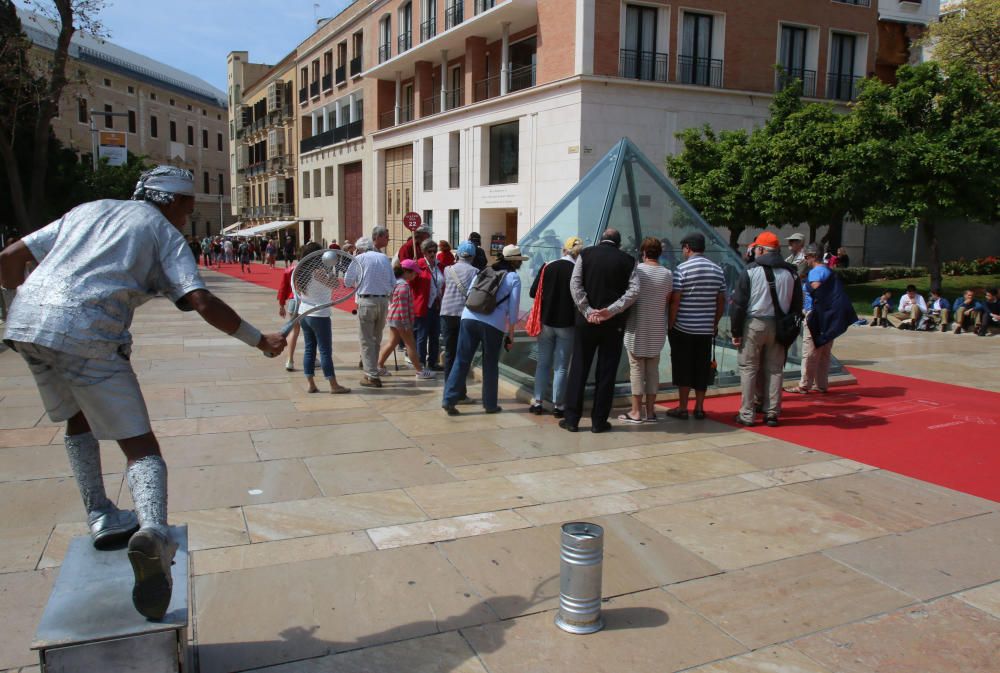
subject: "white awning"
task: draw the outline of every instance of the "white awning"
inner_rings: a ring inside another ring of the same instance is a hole
[[[288,220],[284,221],[274,221],[252,227],[239,231],[238,235],[242,236],[257,235],[296,225],[298,223],[294,220]]]
[[[234,223],[223,228],[221,233],[225,234],[238,229],[242,224],[241,220]]]

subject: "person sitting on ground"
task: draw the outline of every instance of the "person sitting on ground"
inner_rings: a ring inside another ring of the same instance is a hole
[[[889,327],[888,317],[891,311],[891,306],[892,292],[887,290],[873,300],[872,305],[874,317],[868,325],[872,327],[882,326],[880,327]]]
[[[986,299],[983,303],[983,307],[981,323],[977,334],[980,336],[988,336],[991,327],[1000,327],[1000,296],[998,296],[998,289],[994,287],[986,290]]]
[[[932,288],[929,296],[927,318],[924,328],[928,331],[932,331],[939,326],[942,332],[946,332],[950,321],[950,303],[941,297],[941,292],[939,288]]]
[[[906,291],[901,297],[898,306],[897,312],[890,315],[889,319],[897,328],[905,330],[914,330],[918,328],[923,317],[927,312],[927,306],[923,296],[919,294],[915,286],[911,284],[906,287]]]
[[[955,323],[954,334],[961,334],[963,330],[977,330],[981,324],[983,307],[981,302],[976,301],[973,290],[967,288],[961,297],[957,298],[952,305],[952,309]]]
[[[421,365],[416,353],[416,345],[413,328],[415,320],[414,309],[414,302],[411,284],[420,272],[420,268],[415,260],[407,259],[394,267],[395,283],[389,305],[387,317],[391,337],[380,353],[377,370],[385,370],[385,363],[398,344],[404,344],[409,358],[415,369],[417,380],[436,378],[434,372],[424,369]]]

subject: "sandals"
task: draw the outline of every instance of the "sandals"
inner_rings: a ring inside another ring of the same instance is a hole
[[[672,408],[666,411],[665,415],[671,418],[680,419],[685,420],[689,418],[689,414],[687,410],[678,407],[676,408]]]
[[[617,417],[619,421],[634,424],[639,424],[644,422],[642,418],[635,418],[626,413],[623,414],[621,414]]]
[[[810,393],[810,391],[799,386],[796,386],[792,388],[785,388],[785,392],[805,395]]]

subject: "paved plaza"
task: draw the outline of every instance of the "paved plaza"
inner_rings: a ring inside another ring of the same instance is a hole
[[[1000,504],[712,421],[667,421],[600,434],[563,432],[551,416],[536,417],[508,395],[501,414],[485,415],[476,406],[451,419],[440,410],[441,382],[416,382],[409,370],[393,374],[380,391],[359,388],[356,318],[334,310],[334,357],[340,383],[354,388],[350,395],[306,394],[303,378],[188,315],[157,298],[136,313],[134,360],[170,472],[171,521],[189,525],[192,554],[192,639],[202,673],[255,670],[273,673],[764,673],[996,673],[1000,659]],[[45,418],[32,379],[17,353],[0,353],[0,671],[37,671],[29,645],[70,538],[85,533],[84,514],[62,445],[62,430]],[[835,346],[835,355],[849,365],[1000,392],[995,366],[998,339],[853,327]],[[591,636],[568,636],[552,624],[559,592],[559,523],[580,519],[601,523],[607,532],[604,574],[606,630]],[[273,291],[208,271],[211,289],[260,327],[279,325]],[[103,442],[102,451],[108,492],[130,507],[123,458],[114,443]]]

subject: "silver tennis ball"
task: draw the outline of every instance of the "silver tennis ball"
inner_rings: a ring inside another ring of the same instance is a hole
[[[324,252],[321,258],[323,264],[327,267],[333,267],[337,262],[337,252],[333,250],[329,250]]]

